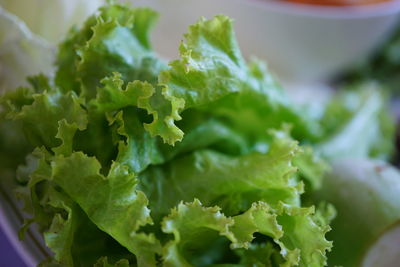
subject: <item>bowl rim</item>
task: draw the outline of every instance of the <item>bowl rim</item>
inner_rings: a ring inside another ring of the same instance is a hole
[[[295,3],[281,0],[235,0],[256,8],[266,9],[281,13],[285,13],[294,15],[311,17],[315,18],[338,19],[361,19],[387,16],[394,15],[398,13],[400,14],[400,0],[389,0],[389,1],[372,4],[349,6],[322,6],[310,4]]]
[[[46,247],[44,243],[43,237],[39,232],[35,224],[31,225],[27,230],[25,234],[25,238],[22,240],[19,239],[19,231],[24,222],[25,218],[30,218],[22,210],[22,204],[17,199],[15,193],[14,185],[11,185],[12,181],[7,173],[0,173],[2,179],[0,179],[0,227],[3,231],[7,239],[16,252],[27,267],[34,267],[51,255],[51,252]]]
[[[6,206],[10,206],[7,199],[5,194],[0,190],[0,227],[3,231],[4,235],[6,236],[7,240],[12,247],[20,258],[22,262],[24,262],[26,266],[31,267],[35,266],[34,261],[35,263],[35,256],[33,252],[26,249],[26,244],[18,239],[17,230],[18,226],[22,225],[22,221],[17,224],[14,222],[19,220],[16,215],[8,212]]]

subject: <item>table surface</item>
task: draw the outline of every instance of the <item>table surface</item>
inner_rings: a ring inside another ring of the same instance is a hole
[[[5,235],[3,231],[4,230],[0,228],[0,248],[1,260],[0,265],[3,266],[23,267],[27,267],[27,265],[23,262],[21,258],[17,253]]]

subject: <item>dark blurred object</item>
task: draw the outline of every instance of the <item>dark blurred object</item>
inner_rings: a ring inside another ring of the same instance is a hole
[[[394,160],[394,164],[398,167],[400,167],[400,124],[399,122],[397,127],[396,142],[396,152]]]
[[[346,83],[351,82],[358,82],[366,80],[375,80],[381,83],[385,87],[387,87],[395,96],[400,96],[400,22],[392,37],[380,47],[374,55],[374,56],[352,71],[346,74],[341,80]]]
[[[395,144],[395,151],[394,156],[392,162],[394,165],[400,168],[400,95],[398,95],[391,99],[391,111],[394,116],[396,119],[396,125]]]

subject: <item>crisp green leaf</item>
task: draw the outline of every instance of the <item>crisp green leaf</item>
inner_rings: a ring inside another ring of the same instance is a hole
[[[299,116],[300,111],[292,107],[285,97],[283,92],[270,75],[266,73],[265,66],[256,61],[247,66],[238,48],[233,32],[231,20],[227,17],[220,15],[211,20],[202,19],[189,28],[189,32],[185,35],[186,43],[182,43],[180,49],[181,59],[170,62],[170,69],[160,73],[159,82],[163,87],[162,92],[166,99],[170,101],[172,106],[176,105],[176,111],[192,108],[198,108],[216,116],[222,117],[230,123],[253,136],[265,132],[268,127],[277,128],[284,122],[294,123],[296,133],[302,133],[304,137],[312,138],[318,134],[318,127]],[[172,137],[163,131],[165,127],[151,129],[152,135],[159,135],[170,144],[181,140],[180,136]],[[181,117],[177,114],[168,120],[159,121],[171,129],[171,134],[175,132],[174,121],[179,121]]]
[[[152,10],[144,8],[130,9],[125,6],[116,5],[100,8],[100,14],[96,17],[92,17],[87,20],[81,31],[72,30],[67,40],[61,44],[57,64],[59,68],[56,75],[56,81],[57,85],[65,90],[72,90],[82,92],[88,98],[92,98],[96,96],[97,87],[102,79],[106,76],[110,75],[114,72],[120,72],[124,81],[141,80],[152,82],[156,82],[159,71],[164,68],[162,61],[158,59],[152,51],[149,42],[149,32],[158,15]]]
[[[229,241],[225,238],[234,238],[231,232],[229,232],[229,227],[233,225],[233,220],[223,215],[218,207],[207,208],[203,207],[199,200],[194,200],[194,202],[185,204],[180,203],[177,208],[172,210],[170,215],[163,220],[162,225],[162,230],[166,233],[170,233],[174,235],[174,240],[169,242],[164,249],[163,262],[165,266],[206,266],[223,257],[224,250],[228,248],[223,244]]]
[[[60,145],[59,140],[55,139],[58,132],[59,121],[64,120],[64,123],[74,124],[76,128],[81,130],[85,129],[87,122],[87,116],[85,111],[81,106],[82,102],[81,99],[72,92],[66,94],[62,94],[56,90],[51,91],[45,91],[40,94],[33,94],[30,96],[33,100],[31,104],[24,105],[19,109],[14,108],[9,114],[12,119],[21,121],[27,138],[33,145],[38,146],[44,145],[48,148],[51,148]],[[7,98],[7,94],[5,97],[15,108],[20,105],[17,100],[13,103],[13,98]],[[23,88],[19,91],[26,91]]]
[[[316,154],[313,150],[311,146],[302,146],[301,152],[295,157],[293,161],[294,165],[298,167],[300,172],[300,177],[305,181],[306,185],[309,185],[311,190],[315,190],[320,188],[322,183],[322,179],[324,175],[330,168],[327,162],[321,159],[321,157]]]
[[[216,205],[220,206],[226,214],[231,215],[247,210],[253,203],[259,200],[265,201],[275,206],[281,201],[295,205],[299,205],[299,196],[303,188],[301,183],[297,183],[293,176],[297,169],[290,164],[298,148],[295,141],[277,138],[271,146],[269,153],[265,155],[257,153],[239,157],[232,157],[206,150],[199,150],[184,157],[179,158],[161,167],[155,166],[149,168],[139,175],[139,188],[143,190],[150,200],[150,207],[153,212],[153,217],[157,220],[168,212],[170,208],[176,205],[181,201],[190,201],[194,198],[198,198],[207,206]]]
[[[129,267],[129,262],[125,260],[121,260],[113,264],[108,263],[108,261],[107,257],[103,257],[99,259],[94,266],[95,267]]]
[[[72,254],[72,247],[74,244],[74,235],[79,223],[79,217],[81,216],[79,208],[75,206],[76,204],[72,201],[62,194],[57,192],[53,187],[52,190],[51,197],[49,201],[49,205],[62,210],[66,210],[67,218],[63,218],[62,213],[57,213],[55,214],[51,224],[49,230],[44,233],[44,238],[47,245],[55,254],[55,258],[58,262],[62,262],[69,266],[73,266],[74,262]]]
[[[93,266],[99,257],[105,256],[113,262],[120,261],[121,258],[129,259],[131,262],[135,262],[134,256],[104,232],[100,230],[97,226],[90,221],[82,210],[77,204],[64,194],[53,189],[49,195],[50,197],[47,205],[55,208],[57,212],[55,214],[49,229],[43,234],[47,245],[55,252],[55,264],[62,266]],[[123,260],[127,265],[129,260]]]
[[[164,250],[163,261],[166,266],[208,266],[217,262],[232,263],[231,251],[227,250],[227,244],[231,242],[230,249],[247,248],[257,246],[256,244],[251,245],[255,232],[271,238],[279,247],[270,252],[265,254],[264,263],[274,261],[280,262],[280,266],[322,266],[326,264],[326,252],[333,245],[325,239],[324,235],[328,228],[322,228],[314,223],[312,216],[313,209],[296,207],[283,204],[276,210],[272,209],[264,202],[254,203],[250,209],[241,215],[230,217],[226,217],[217,206],[208,208],[202,206],[199,200],[195,199],[192,203],[180,203],[177,208],[172,210],[170,215],[162,220],[162,228],[164,232],[173,234],[174,239],[166,244]],[[241,260],[245,261],[246,250],[240,249],[237,253],[242,256]],[[268,247],[271,243],[265,240],[262,244]],[[281,257],[273,252],[280,250]],[[273,259],[270,254],[274,254]]]
[[[110,8],[104,9],[93,28],[93,34],[83,47],[76,51],[80,58],[77,68],[77,77],[82,83],[84,94],[88,97],[94,97],[96,92],[96,88],[102,78],[116,71],[120,72],[124,81],[139,80],[143,80],[151,82],[156,82],[158,73],[163,67],[162,63],[156,58],[149,46],[148,33],[157,16],[152,10],[146,9],[130,9],[120,6],[113,6]]]
[[[240,265],[233,265],[236,266],[241,266],[268,267],[279,266],[283,261],[277,250],[272,243],[262,243],[258,244],[251,244],[249,248],[245,249],[237,250],[236,252],[240,258]]]
[[[325,266],[327,262],[326,252],[331,250],[332,242],[326,240],[325,235],[330,229],[330,227],[325,225],[320,227],[313,219],[314,209],[313,207],[309,208],[293,207],[284,204],[282,207],[282,213],[280,217],[278,217],[278,223],[282,226],[284,234],[281,240],[289,250],[289,254],[288,258],[289,262],[295,261],[295,256],[299,256],[299,266]]]
[[[107,177],[100,174],[100,163],[94,158],[90,158],[80,152],[77,152],[68,157],[57,156],[52,163],[52,180],[58,185],[75,201],[79,204],[93,222],[101,229],[113,237],[122,245],[135,254],[139,261],[155,262],[155,253],[159,251],[159,245],[153,237],[135,233],[142,226],[153,223],[150,215],[150,211],[147,207],[148,201],[143,192],[136,190],[136,185],[137,181],[133,173],[129,171],[127,167],[116,162],[112,166]],[[147,244],[151,243],[154,246],[146,245],[147,250],[142,251],[143,247],[142,243]]]

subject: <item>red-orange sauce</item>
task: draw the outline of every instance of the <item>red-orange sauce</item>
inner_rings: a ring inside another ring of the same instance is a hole
[[[391,1],[389,0],[285,0],[285,1],[297,3],[310,4],[314,5],[333,6],[348,6],[365,5],[377,3]]]

